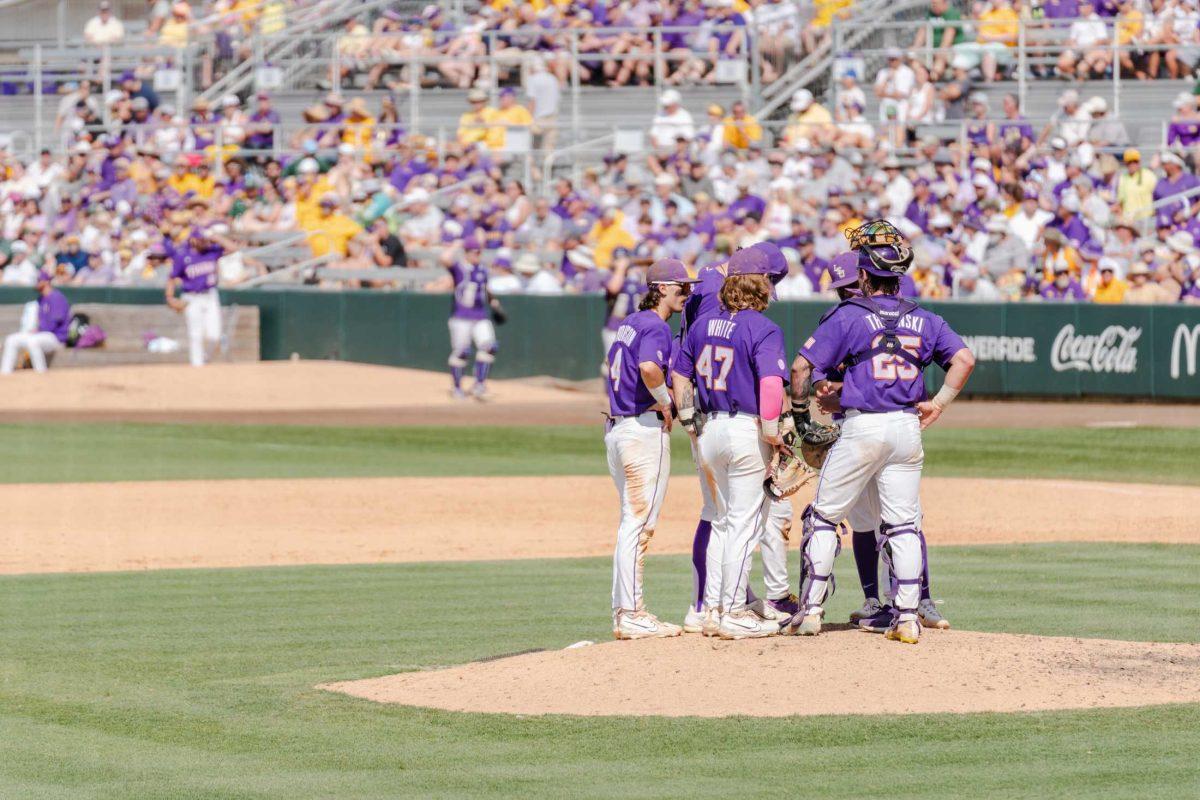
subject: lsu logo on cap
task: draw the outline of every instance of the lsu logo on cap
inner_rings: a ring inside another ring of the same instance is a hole
[[[841,279],[845,277],[845,271],[841,266],[837,264],[831,265],[831,270],[834,272],[837,279]]]

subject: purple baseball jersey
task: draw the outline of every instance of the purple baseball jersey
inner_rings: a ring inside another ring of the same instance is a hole
[[[606,297],[608,313],[605,326],[606,330],[614,331],[618,330],[629,315],[636,310],[640,296],[646,292],[646,286],[641,279],[627,276],[617,294],[610,294]]]
[[[52,289],[47,295],[38,298],[38,331],[54,334],[59,341],[66,343],[68,336],[71,316],[69,303],[64,295],[56,289]]]
[[[674,368],[680,375],[694,381],[697,386],[697,408],[703,412],[718,412],[759,414],[759,381],[765,377],[778,376],[787,381],[788,373],[783,335],[780,327],[757,311],[747,310],[731,312],[721,308],[718,312],[693,325],[684,338]]]
[[[615,340],[608,354],[609,378],[607,385],[610,413],[612,417],[635,416],[646,412],[654,406],[655,402],[641,377],[639,365],[645,362],[653,362],[663,369],[664,377],[668,377],[668,367],[671,357],[672,341],[670,327],[652,309],[629,314],[617,329]]]
[[[476,320],[486,319],[488,315],[487,283],[489,274],[487,268],[481,265],[474,266],[460,261],[449,268],[454,284],[452,317],[457,319]]]
[[[723,263],[704,268],[697,273],[698,283],[693,284],[691,293],[684,307],[681,324],[681,337],[685,336],[692,326],[699,321],[717,313],[720,309],[719,293],[725,278],[722,268],[726,265]]]
[[[165,239],[164,244],[172,261],[171,278],[180,280],[182,293],[201,293],[216,289],[218,281],[218,261],[224,254],[224,249],[216,245],[199,250],[186,243],[181,246],[174,245]]]
[[[857,360],[851,357],[864,355],[881,344],[886,326],[883,319],[868,309],[851,302],[843,303],[821,322],[799,352],[816,370],[826,374],[834,372],[844,362],[849,364],[844,373],[841,403],[843,409],[872,413],[914,410],[916,404],[927,398],[923,376],[923,366],[934,362],[946,369],[953,355],[965,347],[962,340],[941,317],[908,301],[888,296],[870,297],[883,313],[894,312],[905,302],[910,309],[898,321],[895,328],[900,346],[921,364],[913,363],[900,356],[884,353]]]

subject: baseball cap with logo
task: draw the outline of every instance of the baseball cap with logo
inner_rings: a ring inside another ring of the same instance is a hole
[[[787,260],[780,248],[773,243],[764,241],[752,245],[747,249],[754,249],[764,253],[767,259],[768,273],[773,283],[777,283],[788,274],[789,268]]]
[[[833,258],[827,270],[831,278],[829,288],[834,290],[854,286],[858,280],[858,254],[851,251],[838,254]]]
[[[766,252],[750,247],[736,251],[730,258],[728,263],[727,276],[742,275],[771,275],[770,261]]]
[[[689,274],[686,266],[679,259],[668,258],[658,260],[651,265],[647,273],[647,284],[689,284],[696,283],[697,279],[692,278]]]

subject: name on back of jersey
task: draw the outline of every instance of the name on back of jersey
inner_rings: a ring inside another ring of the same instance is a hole
[[[716,318],[708,320],[706,332],[708,336],[726,339],[731,339],[738,324],[731,320]]]
[[[622,324],[618,329],[616,333],[616,340],[631,348],[633,342],[637,335],[636,329],[629,325]]]
[[[897,323],[897,328],[901,328],[919,333],[923,333],[923,327],[925,323],[925,318],[911,314],[907,314]],[[869,328],[873,331],[880,331],[884,329],[885,325],[878,315],[873,314],[869,314],[864,317]]]

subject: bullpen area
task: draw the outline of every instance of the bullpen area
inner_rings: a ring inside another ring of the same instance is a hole
[[[835,623],[829,636],[728,642],[694,636],[639,642],[612,642],[608,607],[617,498],[604,461],[601,396],[591,385],[497,380],[491,402],[452,401],[444,374],[326,362],[284,362],[190,367],[126,367],[13,376],[0,403],[0,500],[7,512],[0,542],[0,797],[721,797],[803,792],[821,796],[1002,796],[1136,797],[1197,795],[1200,702],[1199,575],[1200,409],[1175,406],[959,402],[926,437],[925,517],[935,598],[953,629],[929,632],[915,649]],[[684,435],[675,433],[670,487],[646,565],[647,606],[678,622],[692,592],[691,539],[701,500]],[[849,548],[838,558],[838,588],[827,619],[840,624],[862,601]],[[790,568],[799,573],[798,541],[792,541]]]

